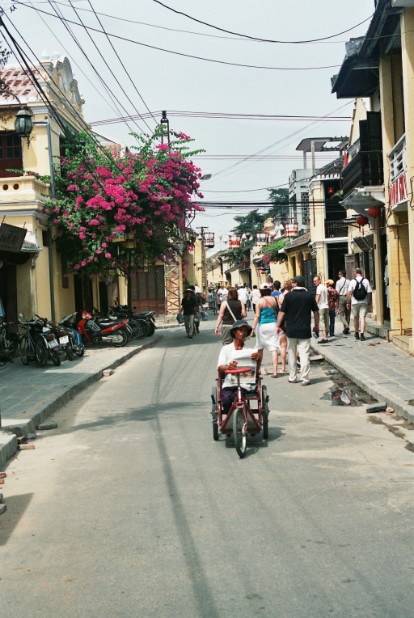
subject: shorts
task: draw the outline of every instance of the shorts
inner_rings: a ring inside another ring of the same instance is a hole
[[[351,306],[352,315],[354,318],[361,317],[365,317],[367,313],[367,309],[368,307],[367,303],[356,303]]]

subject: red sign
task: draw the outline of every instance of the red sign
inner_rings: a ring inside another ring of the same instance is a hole
[[[389,202],[391,208],[407,200],[407,181],[406,174],[401,174],[391,185],[389,189]]]

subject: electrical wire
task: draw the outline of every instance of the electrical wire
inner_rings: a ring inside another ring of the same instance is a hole
[[[262,42],[280,44],[299,44],[312,43],[321,41],[325,41],[329,39],[335,38],[351,31],[363,24],[372,19],[373,15],[372,14],[367,18],[352,27],[335,34],[324,37],[306,40],[288,41],[259,38],[248,35],[227,30],[223,28],[210,24],[169,6],[159,0],[152,0],[157,4],[170,11],[176,14],[181,15],[191,20],[213,29],[229,34],[251,40]]]
[[[112,42],[103,25],[92,4],[91,0],[87,0],[92,10],[108,41],[116,56],[134,89],[138,95],[145,107],[148,111],[155,124],[157,123],[153,115],[144,99],[127,69],[116,49]],[[149,125],[145,121],[142,115],[140,115],[141,118],[145,123],[149,130],[150,129]]]
[[[141,25],[156,29],[183,34],[188,34],[203,37],[241,42],[250,43],[266,43],[266,41],[254,40],[247,39],[244,37],[226,36],[208,33],[205,33],[182,29],[163,26],[147,22],[136,20],[101,12],[98,12],[98,15],[117,21],[128,23]],[[334,44],[343,44],[347,42],[346,40],[331,41],[317,40],[309,44],[321,43]],[[66,7],[69,6],[65,3],[54,0],[54,4],[58,4]],[[47,0],[36,1],[34,4],[47,4]],[[19,0],[14,0],[14,4],[19,4],[25,6],[25,3]],[[91,12],[88,8],[79,7],[79,11]]]
[[[87,63],[91,66],[98,79],[105,89],[110,97],[113,103],[119,111],[120,107],[125,111],[127,111],[125,107],[121,103],[117,97],[113,94],[109,87],[103,79],[101,75],[91,61],[74,34],[71,29],[64,20],[62,23],[82,54],[86,59]],[[125,123],[132,134],[133,132],[133,127],[126,121]],[[57,9],[52,5],[52,8],[56,13],[55,17],[60,18],[59,14]],[[135,123],[138,128],[140,127]]]
[[[256,152],[248,156],[245,160],[246,163],[254,156],[265,152],[291,138],[301,134],[312,126],[317,123],[314,121],[294,132],[289,134],[283,138]],[[215,172],[214,177],[217,178],[217,176],[225,173],[240,165],[245,161],[241,160],[217,172]],[[337,112],[351,104],[351,102],[348,102],[331,112],[326,115],[327,116]],[[230,172],[231,175],[234,172]]]
[[[140,116],[140,114],[131,98],[130,98],[123,85],[116,75],[90,33],[88,28],[79,16],[77,9],[73,4],[71,0],[69,0],[70,5],[81,23],[81,24],[105,65],[115,80],[124,95],[132,106],[138,116]],[[142,130],[134,119],[133,121],[134,123],[141,132]],[[144,123],[151,132],[150,127],[144,119]],[[49,4],[53,6],[52,2],[49,0]],[[122,104],[122,108],[127,111],[125,107]]]
[[[97,88],[93,80],[91,80],[83,70],[79,64],[72,58],[71,58],[71,62],[82,74],[87,80],[95,91],[101,97],[104,102],[110,106],[115,113],[120,113],[120,109],[116,107],[116,104],[112,100],[111,96],[105,97],[103,93]],[[46,27],[66,53],[68,57],[71,57],[71,53],[67,49],[62,42],[56,35],[54,31],[50,27],[42,15],[38,13],[38,16]],[[121,121],[127,126],[130,131],[133,129],[128,125],[126,118]],[[49,0],[43,0],[44,4]],[[106,92],[110,95],[110,92]],[[89,129],[90,122],[88,126]]]
[[[331,65],[307,67],[281,67],[257,65],[253,65],[242,63],[237,63],[204,57],[168,49],[148,44],[112,33],[107,33],[110,37],[131,43],[135,45],[178,56],[226,66],[233,66],[241,68],[275,71],[315,71],[338,68],[342,65]],[[77,22],[73,20],[59,16],[58,18],[68,23],[79,26],[91,31],[106,34],[102,30],[90,26],[86,26],[82,23]],[[19,3],[23,6],[50,16],[56,18],[57,16],[51,13],[26,4]]]
[[[332,116],[302,115],[262,114],[248,114],[220,112],[192,111],[168,110],[168,116],[193,118],[214,119],[260,121],[301,121],[312,120],[330,121],[334,122],[341,121],[349,122],[352,118],[351,116]],[[97,126],[109,124],[115,124],[123,122],[127,119],[132,119],[133,115],[127,117],[123,117],[108,119],[104,119],[91,122],[91,125]],[[151,116],[162,116],[162,110],[151,112]],[[141,118],[148,118],[149,114],[142,114]]]
[[[6,31],[12,42],[12,45],[5,39],[3,31],[1,33],[4,39],[10,48],[15,49],[15,51],[21,59],[19,63],[23,71],[29,73],[32,83],[38,92],[41,99],[46,102],[50,115],[54,118],[65,136],[68,128],[62,122],[52,103],[43,89],[35,75],[31,66],[32,62],[16,40],[11,34],[0,17],[0,23]],[[92,132],[89,126],[75,108],[74,108],[46,68],[37,57],[20,33],[20,36],[49,78],[48,87],[52,93],[57,99],[71,114],[77,118],[83,128],[84,132],[88,134],[99,151],[108,159],[110,163],[113,163],[113,158],[98,140],[96,134]],[[51,87],[52,82],[63,96],[61,98],[58,93]],[[14,26],[9,18],[6,16],[11,24]],[[97,182],[100,182],[98,178]]]
[[[102,146],[86,122],[76,109],[67,98],[66,94],[61,89],[54,79],[52,75],[36,55],[34,51],[16,28],[8,16],[6,16],[11,25],[16,31],[35,59],[45,72],[49,79],[48,86],[51,92],[70,114],[76,117],[86,133],[88,133],[98,147],[102,150]],[[21,54],[25,56],[28,63],[34,64],[32,60],[25,54],[23,50],[14,38],[14,44],[18,49]],[[52,113],[54,112],[53,103],[48,102]],[[37,80],[34,78],[33,86],[37,87]],[[66,128],[61,126],[65,134]],[[53,89],[52,83],[57,88]]]

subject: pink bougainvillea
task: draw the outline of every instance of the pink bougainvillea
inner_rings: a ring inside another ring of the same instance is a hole
[[[109,266],[122,268],[143,258],[152,259],[171,257],[186,240],[186,228],[195,211],[204,210],[192,198],[200,199],[199,186],[201,171],[190,159],[196,153],[187,151],[190,138],[184,134],[171,134],[170,144],[161,143],[161,129],[157,130],[148,140],[135,135],[142,145],[114,158],[108,151],[98,148],[91,138],[83,134],[79,136],[71,151],[76,153],[62,158],[60,171],[56,180],[56,200],[45,208],[45,212],[52,212],[54,221],[58,228],[57,236],[70,266],[76,271],[83,269],[89,272],[96,272]],[[128,247],[124,241],[127,237],[130,241]]]

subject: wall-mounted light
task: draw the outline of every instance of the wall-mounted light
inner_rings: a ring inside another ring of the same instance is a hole
[[[32,115],[27,107],[23,107],[16,113],[15,126],[15,130],[17,134],[20,138],[26,138],[28,147],[30,143],[30,135],[32,131],[33,127]]]

